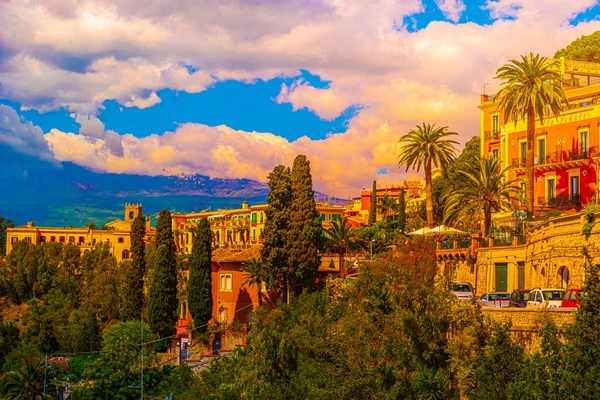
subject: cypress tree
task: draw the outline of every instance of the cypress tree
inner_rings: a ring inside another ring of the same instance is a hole
[[[163,337],[171,335],[174,331],[178,316],[177,312],[179,304],[177,296],[177,267],[176,252],[171,223],[171,214],[166,210],[162,210],[159,215],[157,223],[155,264],[153,270],[152,282],[149,289],[148,302],[148,319],[151,330]]]
[[[403,233],[405,232],[406,224],[406,210],[405,193],[404,188],[402,188],[400,194],[399,198],[398,211],[398,229]]]
[[[261,249],[261,256],[265,273],[265,281],[268,288],[275,290],[280,290],[283,283],[285,292],[287,279],[288,249],[286,245],[287,237],[287,231],[289,223],[289,210],[292,198],[291,181],[291,172],[289,168],[279,164],[268,176],[270,192],[267,197],[267,207],[265,210],[266,219],[263,234],[263,246]]]
[[[199,327],[208,323],[212,316],[213,301],[212,294],[212,250],[211,245],[212,241],[211,234],[210,225],[207,218],[203,218],[198,225],[197,234],[196,238],[193,244],[192,252],[189,258],[189,279],[187,285],[188,308],[194,320],[195,327]],[[206,326],[198,329],[199,332],[206,332]]]
[[[292,195],[292,201],[290,207],[290,220],[287,238],[287,243],[289,254],[289,276],[291,282],[300,277],[304,282],[305,286],[312,287],[318,269],[322,262],[319,253],[322,249],[323,241],[323,232],[321,219],[316,207],[309,161],[305,155],[298,155],[294,161],[291,175]]]
[[[373,183],[371,198],[371,201],[369,213],[368,224],[370,226],[374,225],[376,222],[377,217],[376,213],[377,205],[377,191],[376,180],[374,180]]]
[[[145,271],[145,245],[144,241],[145,231],[145,223],[143,215],[140,213],[133,221],[130,235],[132,258],[130,266],[123,266],[129,269],[124,273],[125,281],[121,284],[123,285],[121,315],[122,321],[135,320],[139,320],[141,316],[144,302],[143,282],[143,278]]]

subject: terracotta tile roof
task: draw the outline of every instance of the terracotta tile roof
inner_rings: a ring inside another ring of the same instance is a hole
[[[246,262],[253,258],[260,258],[260,253],[261,245],[255,245],[243,250],[234,250],[229,248],[217,249],[213,251],[212,256],[213,261],[221,263],[226,262],[239,263]]]

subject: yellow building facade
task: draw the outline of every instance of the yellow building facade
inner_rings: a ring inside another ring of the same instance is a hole
[[[92,249],[99,244],[108,244],[112,253],[119,262],[131,257],[131,245],[130,234],[133,221],[142,211],[142,204],[125,204],[124,220],[115,220],[105,225],[108,229],[73,228],[41,227],[29,221],[27,225],[7,229],[7,255],[18,241],[24,241],[36,245],[48,242],[55,242],[67,245],[71,244],[79,247],[82,254]],[[155,229],[151,227],[150,215],[146,215],[146,240],[149,244],[154,241]]]

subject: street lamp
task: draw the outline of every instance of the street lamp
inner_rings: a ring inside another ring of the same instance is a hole
[[[369,244],[370,246],[370,261],[374,260],[373,259],[373,255],[372,246],[374,241],[375,243],[375,239],[372,239]]]

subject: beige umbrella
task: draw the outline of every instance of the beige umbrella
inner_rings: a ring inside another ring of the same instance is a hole
[[[419,229],[409,233],[407,234],[411,235],[425,235],[429,234],[429,229],[425,227],[420,229]]]
[[[440,226],[427,230],[426,235],[432,235],[451,234],[462,234],[466,233],[462,231],[454,228],[443,225],[440,225]]]

